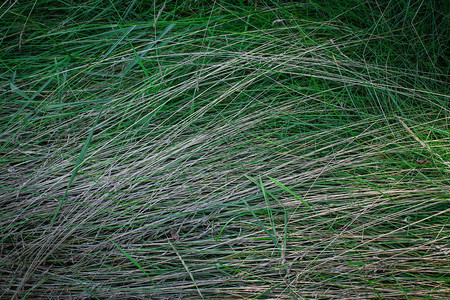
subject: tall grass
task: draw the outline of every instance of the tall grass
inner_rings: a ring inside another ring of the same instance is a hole
[[[449,8],[445,1],[313,1],[298,3],[270,1],[170,1],[154,3],[143,1],[90,1],[70,2],[37,0],[28,2],[5,1],[0,9],[1,36],[0,231],[0,298],[160,299],[215,298],[311,299],[316,298],[441,299],[450,297],[449,274],[449,165]]]

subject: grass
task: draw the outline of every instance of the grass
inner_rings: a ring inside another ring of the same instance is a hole
[[[250,1],[90,1],[72,2],[36,0],[32,1],[5,1],[0,9],[0,207],[0,298],[161,299],[306,299],[321,298],[392,299],[442,299],[450,297],[449,224],[450,111],[449,106],[449,5],[444,1]]]

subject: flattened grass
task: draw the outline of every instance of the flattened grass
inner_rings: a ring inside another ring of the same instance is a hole
[[[6,1],[0,11],[1,36],[0,185],[0,297],[27,298],[174,298],[296,298],[417,298],[440,299],[449,297],[449,144],[448,41],[448,9],[443,2],[359,2],[318,1],[305,4],[259,2],[251,4],[217,1],[212,5],[203,1],[158,3],[85,1],[73,6],[62,1],[37,1],[29,3]]]

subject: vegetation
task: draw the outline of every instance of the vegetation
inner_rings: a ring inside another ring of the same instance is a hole
[[[4,1],[0,9],[0,209],[0,298],[153,299],[345,299],[442,299],[450,297],[449,194],[450,187],[449,24],[450,8],[447,1],[388,0],[368,1],[319,0],[299,1],[105,1],[99,0],[65,1],[36,0],[32,1]]]

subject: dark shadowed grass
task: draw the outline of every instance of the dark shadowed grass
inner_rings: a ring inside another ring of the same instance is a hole
[[[0,11],[1,34],[0,187],[0,297],[14,298],[149,299],[221,298],[304,299],[320,298],[437,299],[449,298],[449,166],[448,12],[444,2],[399,1],[351,2],[323,1],[296,4],[269,2],[162,2],[155,5],[137,1],[89,1],[73,3],[55,1],[5,2]]]

